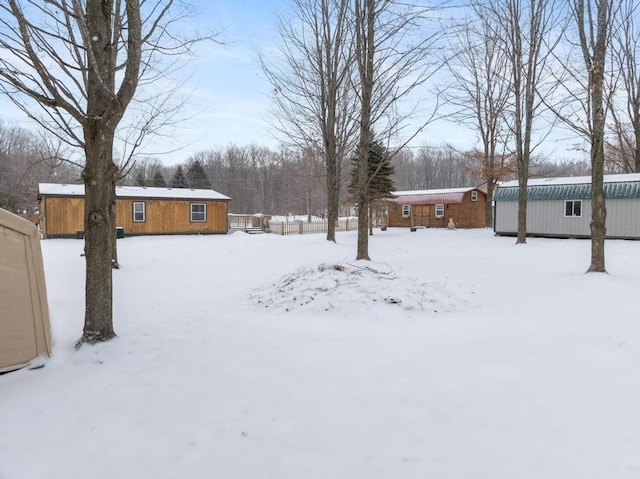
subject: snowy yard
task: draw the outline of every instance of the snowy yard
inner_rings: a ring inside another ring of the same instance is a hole
[[[636,479],[640,477],[640,242],[610,241],[606,244],[608,274],[583,274],[589,265],[590,243],[584,240],[529,239],[527,245],[516,246],[514,238],[494,237],[490,230],[375,230],[370,243],[371,262],[355,262],[356,232],[338,233],[338,245],[326,242],[323,235],[289,236],[251,235],[127,238],[119,240],[120,270],[115,271],[115,327],[119,337],[106,344],[72,349],[82,330],[84,265],[80,240],[43,240],[55,354],[40,368],[0,376],[0,479],[111,479],[115,478],[194,479]]]

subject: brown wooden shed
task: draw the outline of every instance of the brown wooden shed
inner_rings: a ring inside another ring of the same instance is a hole
[[[116,186],[116,226],[126,235],[193,234],[225,234],[229,231],[227,218],[229,197],[210,189],[166,188],[148,187]],[[40,215],[40,227],[45,238],[78,237],[84,229],[84,185],[76,185],[41,183],[39,187]]]
[[[486,226],[486,213],[487,197],[485,192],[475,187],[408,191],[393,192],[395,199],[391,200],[388,206],[388,227],[447,227],[451,219],[458,228],[477,228]]]

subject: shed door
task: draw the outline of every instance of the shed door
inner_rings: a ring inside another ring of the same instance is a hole
[[[416,205],[412,207],[413,211],[413,220],[415,226],[429,226],[430,214],[429,209],[429,205]]]

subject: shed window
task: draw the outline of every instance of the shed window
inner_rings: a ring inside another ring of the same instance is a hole
[[[196,203],[192,203],[190,206],[190,218],[191,222],[206,222],[206,204]]]
[[[436,204],[435,207],[435,217],[438,218],[442,218],[444,217],[445,205],[443,204]]]
[[[133,222],[145,222],[146,220],[146,211],[145,202],[133,202]]]
[[[565,200],[565,217],[582,217],[581,212],[582,200]]]
[[[410,216],[410,205],[403,205],[402,208],[402,217],[405,218],[409,218]]]
[[[478,192],[474,190],[475,191],[471,191],[471,202],[472,200],[474,202],[478,200]]]

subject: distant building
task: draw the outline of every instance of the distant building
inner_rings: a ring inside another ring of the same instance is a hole
[[[398,198],[389,200],[388,213],[388,227],[414,227],[418,226],[446,228],[452,220],[458,228],[477,228],[486,226],[486,212],[487,198],[486,193],[479,188],[474,187],[409,191],[397,191],[392,194]]]
[[[121,228],[126,235],[191,234],[224,234],[228,232],[228,204],[230,198],[210,189],[168,188],[116,186],[116,227]],[[84,185],[73,185],[44,183],[39,185],[39,194],[40,228],[45,238],[74,237],[81,235],[84,228]]]
[[[589,238],[591,217],[591,176],[586,177],[577,177],[529,179],[527,189],[527,234],[533,236]],[[619,174],[617,175],[605,175],[604,182],[607,215],[606,222],[606,238],[640,239],[640,174]],[[516,235],[518,219],[518,181],[511,181],[498,186],[494,198],[494,232],[500,235]]]

